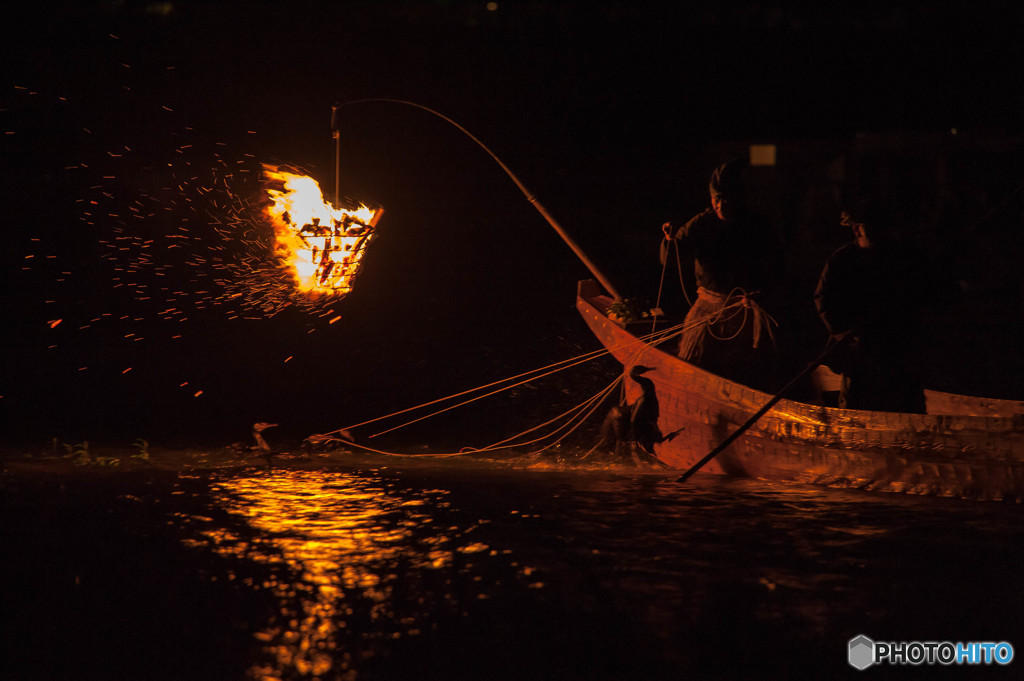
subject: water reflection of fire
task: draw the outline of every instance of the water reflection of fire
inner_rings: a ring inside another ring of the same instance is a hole
[[[337,473],[288,472],[262,477],[231,478],[218,484],[226,508],[244,517],[256,536],[220,528],[207,533],[207,538],[219,553],[286,569],[262,585],[273,592],[281,608],[255,636],[265,654],[250,670],[251,679],[324,678],[355,679],[354,663],[371,652],[376,643],[419,634],[439,605],[435,597],[424,594],[423,612],[402,611],[394,602],[393,590],[398,583],[405,589],[416,589],[406,579],[408,571],[450,569],[454,552],[485,552],[489,547],[480,544],[454,549],[444,529],[433,527],[433,520],[422,508],[444,507],[441,490],[425,491],[401,497],[364,478]]]
[[[311,177],[285,171],[276,166],[263,164],[264,187],[270,201],[265,211],[274,226],[276,255],[293,277],[299,291],[311,293],[348,294],[361,266],[363,257],[383,211],[362,206],[353,210],[334,207],[325,201],[318,183]]]

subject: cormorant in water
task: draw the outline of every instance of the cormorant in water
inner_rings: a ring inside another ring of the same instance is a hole
[[[252,434],[257,444],[256,449],[261,452],[270,452],[271,448],[263,436],[263,431],[272,427],[278,427],[276,423],[258,422],[253,425]]]
[[[652,371],[652,367],[634,365],[629,372],[629,376],[641,387],[642,395],[631,404],[617,405],[610,410],[602,425],[600,442],[591,452],[601,448],[612,448],[614,455],[628,457],[634,452],[632,445],[635,443],[647,458],[656,464],[665,465],[655,457],[654,444],[670,440],[678,434],[681,429],[667,435],[662,435],[658,423],[660,408],[653,382],[642,374]],[[629,446],[629,453],[620,451],[621,445]]]
[[[677,430],[667,435],[663,435],[658,425],[658,421],[660,414],[660,408],[653,382],[642,374],[652,371],[654,368],[641,365],[634,365],[629,372],[630,377],[641,387],[642,394],[632,405],[630,413],[630,425],[633,439],[639,446],[642,451],[655,458],[654,445],[670,440],[676,436],[682,429]]]

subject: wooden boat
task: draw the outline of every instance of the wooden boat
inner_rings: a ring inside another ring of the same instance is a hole
[[[928,414],[889,413],[841,409],[782,399],[701,470],[707,472],[885,491],[974,498],[1024,500],[1024,402],[981,398],[926,390]],[[684,472],[755,414],[773,396],[711,374],[637,337],[651,331],[651,322],[625,326],[607,316],[613,300],[590,280],[579,283],[577,309],[598,339],[623,366],[626,373],[635,363],[654,368],[644,375],[653,381],[660,406],[659,427],[666,433],[682,429],[672,440],[655,446],[659,460]],[[627,378],[624,383],[629,401],[639,397],[639,387]]]

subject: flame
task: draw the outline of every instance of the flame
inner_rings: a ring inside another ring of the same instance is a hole
[[[311,177],[285,171],[275,166],[263,164],[264,187],[271,203],[264,209],[275,229],[275,253],[281,264],[292,276],[299,291],[308,293],[345,294],[351,291],[367,247],[374,234],[375,227],[383,212],[380,208],[372,209],[364,205],[354,210],[335,208],[324,200],[319,184]]]

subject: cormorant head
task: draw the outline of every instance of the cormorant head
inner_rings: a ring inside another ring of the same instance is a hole
[[[637,364],[632,367],[629,372],[631,377],[635,377],[653,370],[655,368]]]

